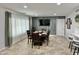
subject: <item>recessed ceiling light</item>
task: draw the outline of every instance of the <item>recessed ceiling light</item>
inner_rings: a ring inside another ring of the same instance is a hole
[[[25,8],[29,7],[25,5],[24,8]]]
[[[56,16],[56,13],[54,13],[54,16]]]
[[[57,5],[61,5],[61,3],[57,3]]]

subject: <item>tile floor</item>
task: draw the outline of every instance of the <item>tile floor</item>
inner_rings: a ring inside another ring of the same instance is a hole
[[[0,55],[72,55],[72,53],[71,53],[69,48],[68,47],[69,42],[66,40],[67,39],[61,36],[50,36],[50,39],[48,47],[45,42],[45,44],[42,44],[44,45],[40,47],[40,48],[39,50],[37,46],[35,46],[32,50],[31,46],[31,42],[29,45],[27,42],[27,38],[22,41],[18,42],[20,43],[15,44],[11,47],[4,50],[0,52]]]

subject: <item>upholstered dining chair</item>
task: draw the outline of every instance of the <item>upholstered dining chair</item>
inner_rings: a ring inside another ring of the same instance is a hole
[[[48,30],[47,35],[47,46],[49,42],[49,40],[50,30],[49,32]]]
[[[27,30],[27,32],[28,42],[29,44],[29,40],[31,43],[32,36],[30,30]]]
[[[35,45],[39,46],[39,49],[42,44],[42,42],[39,38],[39,33],[32,33],[32,49],[34,45],[35,47]]]
[[[50,31],[48,31],[47,34],[43,34],[42,36],[43,42],[47,42],[47,46],[49,42],[49,39]]]

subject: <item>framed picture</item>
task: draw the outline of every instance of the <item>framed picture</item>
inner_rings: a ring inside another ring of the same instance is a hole
[[[71,26],[72,22],[71,18],[67,18],[66,25],[67,23],[67,29],[71,29]]]
[[[50,26],[50,19],[40,19],[39,22],[40,26]]]

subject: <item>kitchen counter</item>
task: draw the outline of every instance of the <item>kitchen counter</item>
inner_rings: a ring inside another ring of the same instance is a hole
[[[74,38],[73,40],[76,42],[79,42],[79,34],[75,33],[72,33],[72,34]]]

